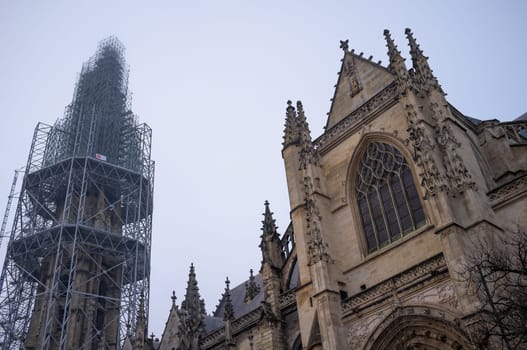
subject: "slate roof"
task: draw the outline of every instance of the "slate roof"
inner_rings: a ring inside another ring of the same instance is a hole
[[[483,120],[480,120],[476,118],[470,117],[465,115],[464,118],[466,119],[473,124],[477,126],[478,125],[483,122],[481,121]]]
[[[204,320],[205,328],[206,333],[208,333],[224,326],[224,322],[222,317],[216,317],[208,315],[207,315]]]
[[[515,119],[513,120],[516,121],[522,121],[527,120],[527,112],[523,114],[522,115]]]
[[[233,303],[234,314],[235,318],[242,316],[254,310],[259,307],[264,299],[263,290],[263,285],[261,273],[254,276],[255,280],[255,283],[259,286],[260,290],[256,296],[252,300],[245,304],[245,284],[248,280],[243,282],[234,288],[230,290],[232,305]],[[214,317],[221,318],[223,321],[224,311],[224,302],[223,296],[213,314]]]

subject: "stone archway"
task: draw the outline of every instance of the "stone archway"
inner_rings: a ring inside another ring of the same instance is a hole
[[[433,308],[420,306],[421,307],[409,307],[398,309],[385,319],[371,336],[364,349],[387,350],[441,350],[445,349],[462,350],[468,350],[473,348],[466,333],[461,327],[458,320],[448,313],[444,311]]]

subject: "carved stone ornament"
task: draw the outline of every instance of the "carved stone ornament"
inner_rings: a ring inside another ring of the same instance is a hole
[[[305,199],[306,211],[307,242],[308,252],[308,264],[312,265],[320,261],[330,262],[331,259],[327,250],[328,245],[323,238],[321,230],[321,224],[320,222],[321,218],[314,194],[314,186],[311,177],[306,176],[303,183]]]
[[[417,116],[414,106],[410,104],[405,105],[408,122],[408,129],[407,129],[409,136],[408,140],[413,150],[413,159],[422,171],[418,174],[421,179],[421,184],[425,190],[425,199],[430,197],[445,189],[446,187],[433,155],[434,146],[431,139],[427,134],[426,130],[421,124]]]
[[[356,68],[352,56],[346,56],[343,68],[343,76],[347,81],[349,88],[350,92],[350,96],[352,97],[358,94],[362,89],[362,85]]]
[[[301,101],[297,101],[297,127],[299,134],[300,151],[299,156],[299,170],[306,169],[308,165],[312,165],[319,166],[319,155],[317,150],[314,144],[313,144],[309,127],[303,108]]]
[[[367,305],[372,302],[376,302],[393,296],[393,291],[404,286],[407,290],[412,285],[421,280],[424,276],[433,274],[439,278],[442,278],[440,271],[446,270],[446,263],[443,255],[440,254],[425,261],[418,265],[376,285],[345,300],[342,304],[342,310],[343,314],[347,314]]]
[[[347,335],[347,342],[349,350],[353,350],[362,349],[371,334],[388,314],[390,310],[385,310],[378,312],[373,315],[363,319],[359,319],[355,322],[352,325],[348,330]]]
[[[454,311],[458,311],[459,301],[458,299],[451,281],[446,281],[432,288],[427,290],[408,300],[408,303],[421,304],[432,304],[441,305]]]
[[[435,127],[435,137],[436,143],[441,154],[447,185],[447,190],[450,195],[455,195],[469,189],[477,189],[476,185],[469,171],[464,164],[462,159],[457,152],[457,149],[462,145],[455,137],[449,125],[448,127],[445,122],[443,117],[445,113],[441,109],[438,104],[432,104],[432,110],[434,111],[434,115],[438,115],[440,119],[438,123]]]
[[[504,186],[498,188],[490,192],[487,196],[495,203],[510,198],[515,195],[527,191],[527,174],[521,177]]]
[[[445,117],[448,111],[443,111],[437,103],[431,103],[432,119],[435,125],[431,128],[426,125],[423,120],[418,117],[415,107],[411,104],[406,104],[405,107],[407,115],[408,127],[408,142],[411,146],[413,150],[413,159],[422,171],[418,174],[421,179],[421,184],[425,190],[425,199],[444,191],[450,195],[454,196],[468,189],[478,190],[473,180],[471,175],[457,151],[461,144],[455,137],[450,127],[446,124]]]

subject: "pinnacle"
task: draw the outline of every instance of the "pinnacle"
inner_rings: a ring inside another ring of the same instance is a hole
[[[287,100],[286,117],[285,126],[284,130],[283,143],[284,150],[288,146],[297,143],[299,138],[299,132],[298,132],[295,109],[293,105],[291,100]]]
[[[262,226],[263,236],[269,235],[273,236],[277,234],[277,226],[275,225],[275,221],[273,218],[273,213],[270,209],[269,202],[266,200],[264,203],[265,207],[264,218],[263,222],[262,220],[263,228]]]
[[[299,101],[301,100],[297,101],[297,107],[298,113],[302,113],[304,112],[303,110],[303,106],[301,101]]]
[[[386,45],[388,49],[389,63],[388,69],[394,74],[395,74],[402,86],[405,86],[409,79],[409,75],[406,66],[404,62],[405,60],[401,55],[401,54],[394,42],[388,29],[384,29],[384,35],[387,43]]]
[[[390,58],[390,62],[395,59],[402,59],[402,58],[398,49],[394,42],[388,29],[385,29],[383,33],[387,42],[388,53]]]
[[[311,143],[311,135],[306,117],[305,116],[303,106],[301,100],[297,101],[297,112],[298,118],[297,116],[298,130],[299,134],[301,143],[304,142],[309,144],[310,147]]]
[[[230,282],[227,276],[225,283],[224,302],[224,319],[225,321],[234,319],[234,311],[230,295]]]
[[[426,57],[424,56],[422,51],[416,41],[410,28],[406,28],[405,33],[409,42],[410,50],[411,56],[412,54],[412,59],[414,60],[418,58],[422,58],[426,59]]]
[[[410,54],[412,58],[412,64],[417,76],[417,80],[420,85],[426,89],[432,87],[437,89],[443,93],[441,88],[438,83],[437,80],[433,74],[433,72],[428,63],[428,59],[423,53],[416,41],[410,28],[406,28],[405,33],[407,37],[409,43],[410,49]]]
[[[256,294],[257,296],[260,291],[260,288],[256,282],[253,273],[253,269],[250,269],[250,276],[248,280],[245,284],[245,302],[248,303],[255,298]]]

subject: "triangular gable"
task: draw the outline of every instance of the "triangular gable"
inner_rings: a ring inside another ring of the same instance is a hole
[[[340,70],[326,125],[326,131],[332,127],[370,99],[387,86],[394,80],[394,76],[384,67],[379,64],[348,51],[345,51]]]
[[[177,348],[180,340],[179,337],[178,332],[180,321],[178,313],[178,308],[175,304],[172,307],[162,335],[161,340],[159,347],[159,350],[172,350],[173,348]]]

